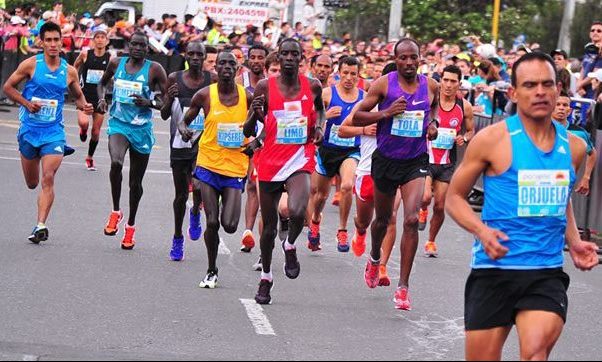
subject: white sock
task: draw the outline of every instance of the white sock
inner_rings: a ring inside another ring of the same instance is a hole
[[[374,260],[372,256],[370,258],[370,262],[374,265],[378,265],[376,264],[380,265],[380,259],[378,260]]]
[[[248,233],[252,234],[252,231],[248,229],[247,228],[243,234],[247,234]]]
[[[297,249],[295,245],[290,243],[287,236],[287,238],[284,244],[284,247],[286,251],[293,250]]]
[[[266,273],[262,271],[261,275],[261,279],[264,280],[268,280],[266,281],[272,282],[273,278],[272,272]]]
[[[38,222],[37,227],[40,228],[44,228],[46,227],[45,223],[41,222]]]

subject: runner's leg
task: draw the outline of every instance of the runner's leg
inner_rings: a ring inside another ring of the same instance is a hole
[[[434,199],[435,201],[433,211],[433,216],[430,224],[429,241],[435,242],[437,236],[442,226],[445,219],[445,199],[447,191],[449,184],[441,182],[434,182]]]
[[[321,223],[321,214],[325,206],[325,204],[329,196],[331,187],[331,178],[326,177],[315,172],[311,175],[312,211],[310,220],[316,224]]]
[[[384,238],[387,232],[387,229],[391,219],[395,202],[395,196],[390,195],[383,193],[375,186],[374,195],[374,204],[379,206],[375,208],[375,218],[371,225],[372,243],[371,259],[375,262],[381,260],[381,249]]]
[[[548,360],[551,353],[562,332],[564,325],[563,319],[555,313],[542,311],[521,311],[517,314],[516,323],[520,347],[520,356],[522,361],[542,360]]]
[[[175,191],[175,197],[173,202],[174,220],[174,238],[179,239],[183,237],[182,231],[183,223],[186,212],[186,205],[188,198],[189,188],[188,190],[190,175],[190,168],[187,162],[174,162],[172,168],[172,173]]]
[[[401,269],[399,287],[409,287],[409,281],[410,275],[417,249],[419,237],[418,232],[418,213],[423,195],[425,178],[419,178],[413,180],[402,186],[402,196],[404,211],[404,221],[403,232],[401,242]]]
[[[267,274],[271,274],[272,254],[275,243],[275,239],[277,235],[278,219],[278,213],[277,209],[282,193],[281,191],[273,193],[264,192],[260,189],[259,198],[263,223],[263,229],[260,240],[261,254],[261,258],[263,266],[263,273]]]
[[[219,218],[219,200],[220,194],[215,188],[203,182],[200,181],[202,197],[204,201],[204,205],[206,221],[206,229],[204,233],[204,237],[208,258],[208,271],[217,271],[216,263],[219,245],[219,237],[218,233],[220,225]]]
[[[54,190],[54,182],[56,173],[60,167],[63,157],[62,155],[49,155],[43,157],[41,161],[42,165],[42,178],[41,183],[43,187],[38,199],[38,223],[44,224],[47,219],[55,197]]]
[[[122,183],[122,171],[126,153],[130,146],[129,142],[125,136],[118,134],[109,136],[109,152],[111,159],[110,181],[113,205],[113,211],[120,211],[120,202]]]
[[[143,188],[142,183],[148,164],[151,155],[141,154],[131,149],[130,150],[130,176],[129,174],[130,192],[129,200],[130,206],[130,215],[127,223],[131,226],[135,226],[136,217],[140,201],[143,194]]]
[[[21,156],[21,162],[23,174],[28,188],[32,190],[37,188],[39,184],[40,180],[40,159],[38,158],[31,160],[29,160],[22,155]]]
[[[397,217],[401,203],[401,191],[398,189],[395,200],[392,216],[388,225],[386,234],[383,240],[382,246],[382,250],[381,265],[387,265],[393,250],[397,236]]]
[[[292,176],[286,182],[288,197],[289,225],[288,242],[293,245],[303,230],[305,216],[309,199],[310,187],[310,175],[306,173],[299,173]]]
[[[237,230],[238,225],[240,220],[242,203],[242,191],[238,189],[230,188],[224,188],[222,195],[222,201],[221,224],[225,232],[229,234],[234,234]]]
[[[87,138],[87,134],[89,127],[89,120],[90,116],[87,115],[83,112],[78,110],[77,113],[78,120],[78,124],[80,129],[80,138],[81,140],[84,134],[85,136]],[[86,138],[83,138],[84,142]]]
[[[465,350],[465,357],[467,361],[501,361],[503,348],[512,327],[500,327],[487,330],[470,331],[466,331]]]
[[[88,158],[93,158],[97,148],[99,141],[101,130],[104,120],[104,114],[94,113],[92,117],[93,117],[93,127],[92,129],[90,143],[89,142]]]
[[[341,166],[340,171],[341,187],[340,191],[339,218],[340,219],[339,230],[347,230],[347,225],[353,201],[353,187],[355,179],[355,174],[357,166],[357,160],[353,158],[347,158]]]

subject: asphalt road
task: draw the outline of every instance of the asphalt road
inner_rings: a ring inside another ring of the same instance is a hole
[[[369,290],[362,279],[366,259],[338,253],[334,240],[338,218],[336,207],[327,206],[322,230],[324,251],[313,255],[305,248],[306,234],[298,241],[302,273],[297,281],[286,280],[282,271],[283,255],[276,251],[274,305],[259,308],[252,302],[260,275],[250,269],[259,254],[257,249],[250,255],[238,253],[242,229],[234,235],[222,235],[224,243],[219,256],[220,279],[218,290],[204,290],[197,287],[207,268],[204,243],[186,242],[186,260],[180,263],[171,262],[168,256],[171,245],[173,188],[169,166],[167,124],[157,120],[157,142],[144,183],[145,191],[138,218],[137,245],[134,251],[121,251],[118,238],[104,237],[102,230],[111,208],[108,177],[109,162],[106,138],[104,133],[96,157],[99,172],[91,173],[83,168],[87,145],[80,144],[74,111],[66,111],[68,140],[78,152],[65,160],[56,179],[56,200],[48,224],[51,234],[50,240],[38,246],[27,243],[27,237],[36,220],[36,191],[26,190],[20,166],[15,135],[18,127],[15,108],[9,113],[0,113],[0,174],[4,180],[0,208],[3,231],[0,237],[0,359],[138,359],[326,360],[455,360],[463,358],[463,290],[469,267],[472,238],[450,221],[446,221],[440,240],[440,256],[437,260],[417,256],[412,282],[413,312],[394,310],[392,301],[394,287]],[[551,358],[558,360],[599,360],[602,287],[601,269],[588,273],[577,272],[568,260],[566,268],[571,277],[569,322]],[[507,343],[505,359],[518,359],[518,344],[514,332]],[[390,274],[395,275],[399,267],[397,248],[390,266]],[[127,206],[127,194],[124,187],[123,204]]]

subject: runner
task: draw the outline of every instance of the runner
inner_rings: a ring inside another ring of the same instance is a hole
[[[238,65],[234,54],[228,51],[223,51],[218,56],[216,68],[218,72],[218,83],[202,89],[193,97],[190,109],[184,117],[184,122],[180,124],[180,132],[184,141],[189,141],[195,134],[188,127],[202,110],[206,114],[205,127],[201,137],[196,169],[194,175],[201,183],[201,190],[207,221],[206,230],[204,234],[208,257],[208,265],[207,275],[199,285],[202,288],[216,288],[218,279],[217,257],[220,240],[218,233],[220,224],[229,235],[236,232],[241,212],[241,196],[244,189],[249,163],[248,156],[242,152],[244,144],[248,141],[244,138],[242,130],[252,95],[235,82]],[[220,216],[220,203],[222,207]]]
[[[94,33],[93,38],[94,48],[81,53],[73,65],[81,76],[80,82],[83,86],[83,91],[86,99],[94,105],[95,111],[92,117],[93,124],[91,134],[88,152],[86,159],[86,166],[89,171],[96,171],[93,157],[99,142],[101,128],[104,121],[104,113],[100,113],[98,106],[98,98],[97,87],[111,59],[111,55],[107,51],[108,39],[106,30],[100,29]],[[89,124],[89,117],[79,110],[78,115],[78,122],[80,129],[80,140],[85,143],[87,141]]]
[[[432,140],[437,138],[437,122],[434,118],[438,105],[438,86],[435,81],[417,73],[420,61],[420,46],[414,39],[404,38],[397,43],[394,49],[398,71],[381,78],[374,82],[354,117],[354,125],[362,127],[378,122],[377,148],[373,155],[372,172],[375,186],[374,203],[380,206],[375,209],[376,217],[372,225],[372,251],[366,267],[365,278],[368,287],[373,288],[378,286],[382,243],[393,212],[396,192],[400,187],[404,206],[404,228],[401,241],[401,269],[399,285],[394,297],[396,309],[411,310],[408,290],[410,274],[418,243],[418,212],[423,192],[428,163],[427,146],[427,137]],[[370,112],[379,104],[379,112]]]
[[[346,138],[339,137],[338,132],[343,121],[351,112],[356,104],[363,100],[365,92],[357,87],[359,76],[360,64],[356,57],[346,57],[340,65],[340,71],[341,81],[335,86],[324,89],[322,96],[327,110],[326,115],[327,119],[324,142],[318,151],[316,170],[311,179],[312,187],[311,195],[313,208],[310,220],[310,230],[308,234],[308,247],[314,252],[320,250],[320,226],[323,210],[330,193],[332,179],[338,174],[341,179],[341,193],[339,209],[339,228],[336,236],[338,252],[349,252],[347,225],[353,200],[352,195],[356,169],[360,156],[360,137]]]
[[[200,42],[196,41],[188,43],[185,55],[185,59],[189,66],[189,70],[172,73],[168,78],[167,86],[168,90],[161,113],[162,118],[166,120],[171,117],[170,132],[170,161],[175,190],[175,198],[173,202],[175,228],[170,256],[173,261],[181,261],[184,256],[184,240],[182,229],[189,193],[189,185],[193,183],[193,205],[190,212],[188,235],[191,240],[195,241],[200,239],[202,233],[200,208],[202,200],[199,183],[192,178],[198,152],[198,139],[204,128],[204,114],[199,114],[189,127],[194,130],[195,134],[189,142],[184,142],[178,130],[178,125],[183,119],[191,103],[193,96],[200,90],[217,81],[216,76],[212,73],[202,70],[206,54],[204,45]]]
[[[206,59],[204,63],[203,70],[215,73],[218,50],[214,47],[210,46],[206,46]]]
[[[167,78],[164,70],[160,64],[145,59],[149,50],[148,38],[143,32],[136,32],[130,39],[130,57],[115,58],[111,61],[101,80],[98,88],[99,110],[106,113],[108,107],[105,97],[110,80],[114,79],[113,100],[108,124],[109,146],[109,153],[111,157],[111,165],[110,178],[113,208],[104,231],[106,236],[115,236],[118,232],[123,216],[120,206],[122,179],[122,172],[126,151],[130,151],[129,198],[130,214],[120,248],[131,251],[135,245],[136,217],[143,190],[142,183],[155,140],[153,132],[153,109],[160,110],[163,102],[155,92],[165,95]]]
[[[326,55],[315,55],[311,60],[310,65],[312,74],[314,78],[320,81],[322,88],[326,88],[330,86],[328,82],[333,71],[333,61],[331,57]]]
[[[436,257],[438,253],[436,239],[445,219],[445,198],[450,181],[455,170],[457,159],[457,147],[462,147],[467,144],[474,135],[474,126],[472,106],[468,101],[457,97],[462,77],[462,72],[456,65],[446,66],[442,71],[438,114],[440,122],[437,140],[428,142],[429,158],[429,171],[426,179],[422,207],[419,214],[419,231],[425,230],[428,218],[428,209],[434,197],[433,217],[431,221],[428,241],[425,246],[425,256]]]
[[[592,174],[597,162],[597,152],[590,136],[588,132],[580,126],[573,124],[569,124],[568,118],[569,118],[573,110],[571,108],[571,101],[569,95],[562,90],[556,102],[556,107],[553,115],[553,119],[561,124],[572,134],[580,138],[586,143],[587,147],[586,151],[587,155],[585,170],[582,178],[574,192],[587,196],[589,195],[591,178]]]
[[[40,36],[43,52],[22,62],[17,69],[4,84],[3,89],[8,98],[20,105],[19,118],[21,125],[18,132],[19,149],[24,178],[29,189],[34,190],[42,181],[42,189],[38,198],[38,218],[37,223],[28,239],[35,244],[48,240],[49,230],[45,224],[54,201],[54,186],[55,176],[61,165],[65,151],[66,139],[63,116],[64,96],[67,89],[76,100],[76,107],[89,116],[94,112],[92,104],[87,103],[79,84],[77,70],[60,58],[62,40],[60,26],[50,22],[43,25],[40,30]],[[16,88],[25,81],[25,87],[22,94]],[[42,171],[40,180],[40,167]]]
[[[597,248],[594,244],[581,241],[575,221],[570,195],[575,181],[575,173],[585,156],[586,148],[584,143],[551,119],[558,93],[553,60],[546,54],[536,52],[525,55],[513,65],[512,86],[509,92],[510,99],[518,106],[518,114],[479,132],[469,146],[463,161],[453,178],[447,196],[446,210],[454,220],[476,238],[473,248],[472,271],[466,284],[465,303],[466,360],[500,360],[505,342],[514,324],[516,324],[520,345],[520,360],[547,360],[560,335],[567,317],[569,276],[563,272],[563,244],[568,243],[575,266],[582,270],[590,270],[598,264]],[[466,197],[481,174],[483,174],[486,199],[481,221],[471,209]]]
[[[310,190],[310,174],[315,168],[315,146],[322,142],[325,117],[321,86],[318,81],[310,80],[299,73],[299,67],[302,57],[302,47],[295,39],[286,39],[279,45],[279,58],[281,65],[281,75],[260,82],[257,87],[248,121],[245,126],[245,136],[254,135],[258,121],[264,122],[266,135],[264,147],[256,164],[260,190],[260,200],[264,229],[260,240],[263,268],[259,290],[255,298],[258,304],[271,304],[270,292],[273,285],[273,278],[271,268],[273,251],[278,223],[278,203],[286,186],[288,194],[288,206],[290,222],[287,239],[281,244],[286,258],[284,269],[286,276],[291,279],[297,278],[300,272],[300,268],[294,243],[302,231]]]
[[[266,59],[269,53],[265,47],[261,45],[253,45],[248,51],[248,58],[247,62],[249,67],[249,71],[243,73],[237,77],[236,81],[252,94],[259,81],[265,78],[265,69]]]

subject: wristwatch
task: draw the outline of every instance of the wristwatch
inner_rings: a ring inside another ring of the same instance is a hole
[[[151,102],[151,106],[156,109],[157,107],[157,102],[154,98]]]
[[[436,119],[432,119],[430,123],[429,124],[430,127],[430,124],[435,123],[437,129],[438,127],[439,129],[440,124],[438,120]]]
[[[468,137],[467,139],[466,135],[463,135],[463,139],[466,144],[470,143],[469,142]]]

